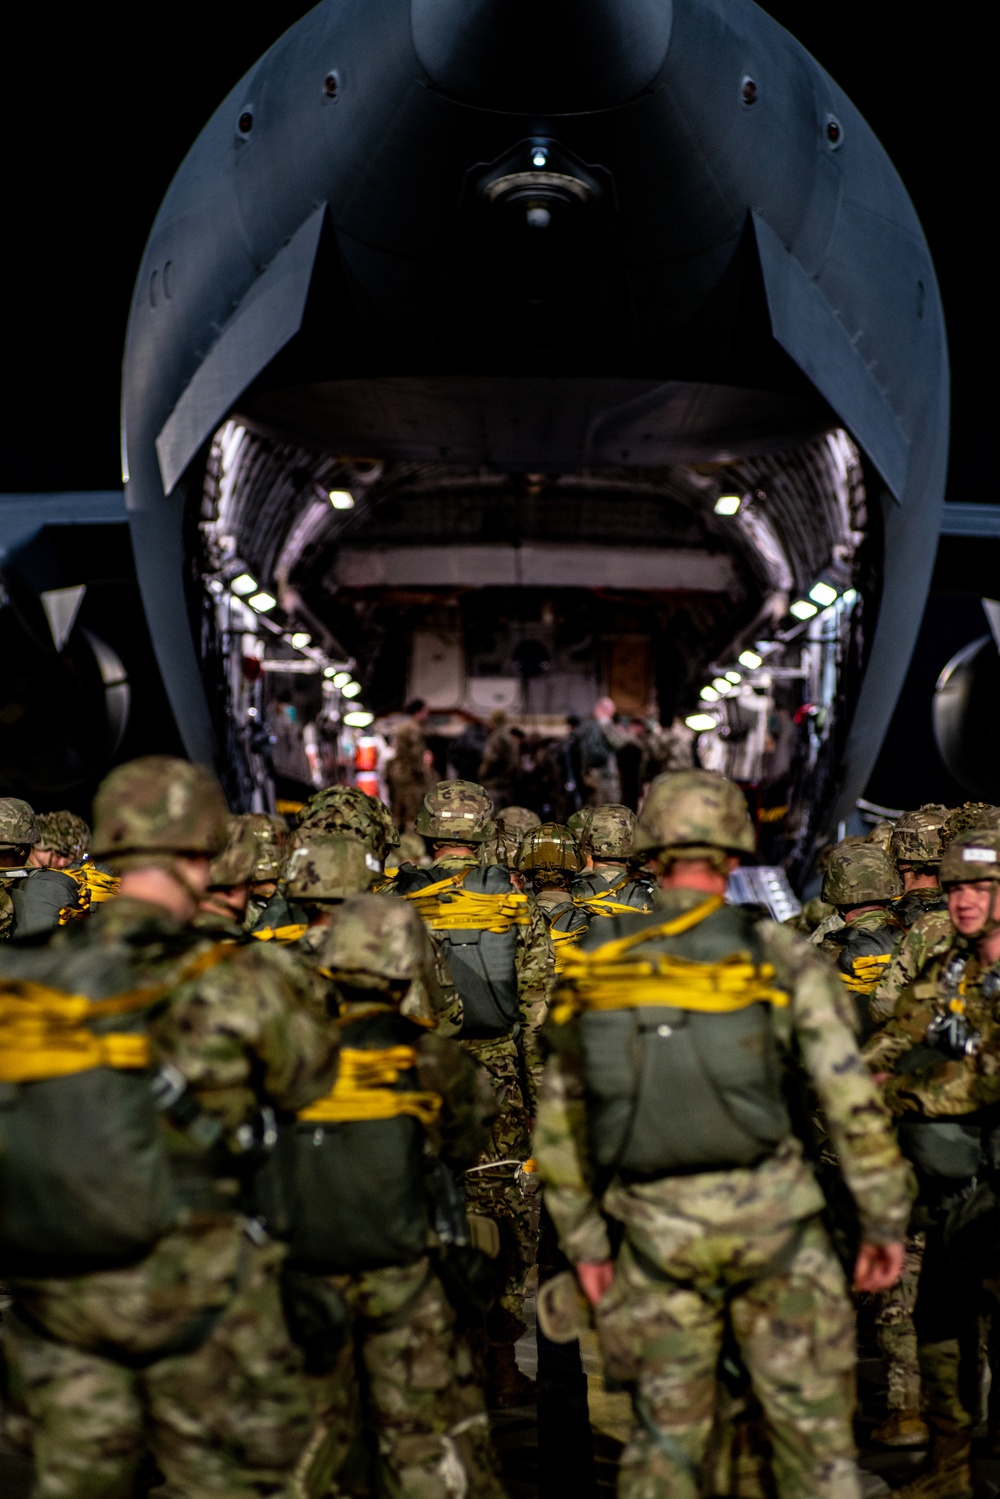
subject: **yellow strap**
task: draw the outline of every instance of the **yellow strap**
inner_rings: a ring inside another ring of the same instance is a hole
[[[292,923],[275,928],[271,927],[251,931],[250,935],[255,939],[261,941],[275,941],[285,944],[299,940],[308,930],[308,923]]]
[[[620,915],[626,915],[647,914],[642,912],[641,908],[612,900],[610,895],[595,897],[590,900],[579,899],[574,902],[579,908],[596,917],[605,917],[609,918]]]
[[[462,883],[470,870],[464,869],[456,874],[421,889],[407,893],[403,898],[413,903],[424,922],[434,930],[482,930],[502,934],[507,932],[515,925],[526,925],[530,921],[526,895],[513,891],[492,894],[467,891]],[[447,892],[447,900],[438,899]]]
[[[442,1104],[441,1096],[432,1092],[398,1091],[393,1088],[401,1073],[416,1066],[417,1053],[413,1047],[401,1045],[380,1050],[343,1047],[338,1056],[338,1074],[334,1088],[330,1093],[299,1112],[298,1118],[304,1121],[333,1123],[378,1120],[411,1115],[427,1128],[437,1120]]]
[[[891,954],[884,955],[865,955],[852,960],[853,975],[840,974],[842,981],[848,990],[855,993],[870,994],[874,992],[892,958]]]
[[[90,1028],[94,1021],[146,1009],[181,985],[195,979],[235,950],[235,943],[218,943],[207,949],[184,968],[172,982],[136,989],[97,1001],[28,980],[6,980],[0,983],[0,1082],[15,1083],[63,1077],[106,1065],[120,1069],[145,1068],[150,1062],[150,1042],[145,1034],[115,1033],[98,1035]]]
[[[663,923],[644,927],[638,931],[608,943],[585,955],[587,963],[605,965],[616,961],[634,948],[646,942],[683,934],[692,929],[723,906],[725,902],[721,896],[709,896],[705,901],[691,910]]]

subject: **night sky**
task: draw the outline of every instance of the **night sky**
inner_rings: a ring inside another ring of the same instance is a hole
[[[120,356],[133,280],[159,201],[190,143],[230,88],[275,38],[310,7],[287,0],[175,0],[175,4],[112,9],[67,5],[25,7],[5,19],[4,135],[3,342],[7,370],[0,455],[0,491],[117,487]],[[949,499],[995,501],[987,452],[987,385],[982,347],[986,341],[995,203],[994,120],[988,109],[987,67],[994,71],[992,53],[970,23],[983,12],[956,5],[940,13],[892,0],[844,0],[838,5],[773,0],[766,8],[807,46],[855,102],[880,137],[912,195],[936,261],[950,337],[953,377],[953,439]]]

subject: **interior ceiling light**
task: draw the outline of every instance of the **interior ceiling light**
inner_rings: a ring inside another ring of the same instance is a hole
[[[360,683],[348,680],[341,688],[343,697],[352,698],[357,696],[362,690]]]
[[[826,582],[817,582],[810,591],[809,598],[821,607],[825,608],[834,603],[838,596],[838,590]]]
[[[348,510],[355,507],[355,500],[353,495],[350,491],[342,489],[329,490],[329,499],[334,508],[340,510]]]
[[[688,727],[697,732],[702,732],[717,728],[717,721],[714,716],[703,713],[696,713],[686,718],[685,722]]]
[[[842,596],[843,602],[847,605],[853,605],[856,601],[858,597],[857,591],[853,588],[845,591]]]
[[[368,711],[362,710],[354,710],[344,715],[343,721],[348,727],[364,728],[370,725],[374,719],[374,715]]]
[[[713,679],[711,686],[721,695],[728,693],[731,689],[731,685],[725,677],[720,676]]]
[[[326,679],[334,678],[338,674],[336,670],[332,665],[325,668],[323,674]],[[336,686],[340,684],[332,684]]]
[[[726,679],[730,684],[735,685],[739,684],[742,679],[741,673],[731,670],[724,673]]]
[[[265,613],[274,608],[277,602],[276,597],[263,590],[249,596],[248,602],[250,606],[259,612]]]
[[[719,693],[711,686],[704,686],[699,695],[702,700],[708,702],[717,702],[719,699]]]
[[[798,599],[790,605],[790,613],[796,618],[803,621],[808,620],[818,612],[817,605],[806,599]]]
[[[310,632],[300,631],[292,634],[291,639],[292,646],[297,649],[301,649],[310,645],[312,638]]]
[[[243,597],[255,592],[258,588],[257,580],[250,574],[245,572],[232,579],[231,588],[236,594]]]
[[[329,668],[326,674],[332,677],[334,687],[343,689],[351,681],[350,672],[333,668]]]
[[[739,654],[738,659],[741,664],[752,671],[762,665],[762,657],[752,650],[748,649]]]
[[[731,516],[737,513],[742,503],[741,496],[732,494],[719,495],[715,503],[714,509],[716,514],[724,516]]]

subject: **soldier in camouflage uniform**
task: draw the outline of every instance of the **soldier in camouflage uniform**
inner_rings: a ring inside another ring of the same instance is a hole
[[[510,826],[500,818],[491,821],[486,828],[484,839],[479,848],[478,861],[483,868],[494,864],[506,869],[516,889],[523,891],[524,883],[518,871],[517,863],[522,841],[522,835],[520,831]]]
[[[570,888],[574,902],[592,916],[615,914],[615,907],[623,906],[643,911],[651,910],[653,887],[651,879],[630,872],[636,815],[627,806],[612,803],[587,811],[579,837],[580,849],[587,859],[587,873],[579,875]]]
[[[553,950],[542,915],[516,888],[501,865],[478,866],[478,851],[489,831],[493,806],[484,790],[472,782],[440,782],[425,798],[416,831],[433,843],[434,861],[428,870],[399,870],[392,892],[412,901],[445,956],[463,1005],[462,1045],[489,1075],[499,1105],[490,1146],[466,1175],[466,1194],[471,1209],[498,1222],[505,1289],[490,1316],[488,1366],[494,1403],[515,1404],[526,1391],[514,1357],[514,1344],[525,1328],[522,1312],[525,1283],[536,1254],[537,1210],[523,1164],[530,1158],[530,1124],[541,1067],[539,1032],[545,1020],[554,972]]]
[[[547,1036],[551,1047],[538,1110],[535,1150],[550,1215],[596,1316],[608,1371],[630,1383],[637,1424],[621,1461],[618,1490],[623,1499],[695,1499],[716,1403],[719,1360],[725,1332],[734,1338],[766,1418],[780,1499],[858,1499],[851,1424],[855,1357],[852,1308],[821,1217],[823,1198],[786,1112],[778,1062],[801,1067],[814,1088],[860,1218],[862,1239],[855,1270],[855,1286],[874,1291],[896,1280],[903,1260],[902,1235],[910,1210],[909,1177],[883,1107],[859,1056],[843,990],[820,958],[793,932],[724,904],[728,874],[756,842],[743,797],[732,783],[706,771],[664,775],[652,784],[639,819],[636,844],[655,853],[659,871],[655,909],[592,926],[558,988]],[[609,1217],[620,1245],[613,1263]]]
[[[38,815],[37,820],[39,839],[32,849],[28,862],[29,867],[64,869],[82,860],[88,852],[90,843],[90,830],[84,819],[71,811],[63,810]]]
[[[250,883],[250,894],[245,922],[248,931],[256,925],[262,912],[276,892],[287,835],[287,827],[283,819],[275,815],[254,813],[246,815],[247,825],[254,834],[258,847],[258,856]]]
[[[150,757],[114,769],[96,793],[94,848],[123,874],[121,893],[82,924],[56,933],[47,948],[7,949],[0,966],[7,1004],[16,1006],[27,981],[35,1004],[57,1008],[73,995],[116,996],[145,1027],[112,1048],[105,1019],[92,1058],[83,1047],[69,1073],[145,1067],[151,1055],[174,1201],[164,1200],[164,1231],[141,1258],[96,1269],[61,1264],[43,1275],[21,1265],[11,1277],[15,1308],[4,1329],[5,1348],[33,1424],[36,1499],[125,1499],[147,1448],[165,1476],[164,1499],[255,1499],[292,1494],[292,1471],[320,1446],[312,1404],[282,1313],[277,1274],[284,1252],[244,1215],[241,1200],[261,1106],[297,1110],[327,1090],[332,1074],[332,1039],[307,1013],[292,960],[235,941],[218,944],[189,925],[207,886],[212,860],[225,844],[229,818],[220,789],[205,769],[165,757]],[[4,1083],[51,1088],[46,1051],[35,1059],[16,1030],[0,1049]],[[75,1123],[77,1139],[107,1150],[97,1117]],[[114,1172],[101,1155],[87,1170]],[[117,1184],[110,1175],[103,1192],[113,1199]]]
[[[889,854],[895,863],[903,883],[904,895],[893,906],[893,916],[907,931],[924,913],[945,911],[946,903],[938,881],[938,868],[943,848],[941,834],[948,809],[936,806],[925,806],[916,811],[902,814],[895,825],[889,847]]]
[[[13,886],[26,876],[26,866],[33,846],[38,840],[38,825],[33,809],[22,799],[3,796],[0,800],[0,938],[7,938],[12,934],[14,926],[14,911],[11,893]]]
[[[234,940],[244,940],[246,933],[243,925],[250,897],[251,881],[257,868],[259,845],[252,821],[254,814],[245,814],[230,818],[225,847],[212,862],[207,889],[194,924],[205,930],[213,930]]]
[[[426,993],[436,980],[434,949],[417,914],[408,904],[359,894],[337,907],[325,932],[320,961],[333,982],[342,1060],[332,1092],[300,1112],[296,1128],[304,1174],[291,1173],[290,1262],[296,1275],[317,1276],[346,1304],[350,1327],[347,1345],[330,1372],[315,1379],[316,1398],[343,1454],[349,1449],[359,1387],[362,1421],[375,1438],[377,1467],[372,1490],[409,1499],[453,1499],[457,1494],[502,1499],[483,1398],[474,1378],[471,1354],[427,1247],[429,1240],[442,1248],[431,1222],[424,1178],[432,1161],[459,1179],[486,1145],[495,1104],[488,1082],[458,1045],[401,1012],[417,989]],[[457,1195],[454,1221],[434,1220],[448,1239],[463,1226]]]
[[[899,1000],[894,1016],[866,1048],[866,1060],[883,1082],[885,1098],[899,1122],[901,1144],[914,1161],[921,1190],[919,1213],[926,1226],[926,1246],[914,1311],[926,1417],[932,1432],[929,1468],[900,1492],[908,1499],[964,1499],[972,1493],[970,1453],[977,1398],[977,1320],[984,1279],[996,1280],[996,1210],[974,1217],[976,1183],[995,1200],[996,1121],[1000,1089],[1000,833],[982,830],[967,833],[945,850],[939,870],[955,934],[949,950],[931,958]]]
[[[830,932],[817,945],[833,959],[846,989],[855,997],[858,1032],[865,1040],[874,1027],[868,1012],[869,999],[886,970],[901,938],[901,929],[890,913],[890,905],[902,892],[901,882],[889,857],[877,844],[841,846],[833,852],[828,861],[822,891],[824,899],[836,907],[844,923],[840,929]]]
[[[525,834],[518,854],[517,871],[529,883],[534,902],[542,914],[553,945],[557,973],[566,956],[589,926],[589,916],[575,904],[570,893],[572,884],[584,863],[582,851],[568,827],[553,823],[545,823]]]
[[[434,782],[434,771],[423,729],[429,714],[425,703],[417,698],[407,706],[405,718],[393,732],[395,754],[388,764],[386,772],[393,822],[400,832],[412,831],[422,805],[424,796]]]
[[[52,854],[35,859],[34,852],[41,838],[39,820],[26,802],[16,798],[0,798],[0,935],[35,938],[53,930],[73,915],[85,915],[86,905],[77,882],[61,865],[59,855],[52,863]]]
[[[866,837],[866,842],[880,848],[888,854],[895,824],[888,820],[879,820],[870,830]]]
[[[298,831],[306,835],[311,832],[353,836],[360,839],[383,866],[388,862],[390,851],[400,846],[400,835],[385,804],[376,797],[370,796],[354,786],[338,785],[319,791],[305,804],[298,817]]]
[[[523,806],[513,805],[503,808],[497,815],[498,819],[509,829],[515,830],[522,835],[541,825],[541,819],[538,814]]]

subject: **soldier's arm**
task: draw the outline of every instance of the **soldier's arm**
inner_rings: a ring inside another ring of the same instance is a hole
[[[973,1055],[945,1060],[934,1066],[888,1079],[885,1090],[888,1105],[897,1116],[915,1112],[938,1117],[967,1115],[1000,1102],[1000,1027],[993,1021],[983,1027],[979,1050]]]
[[[928,1024],[934,1013],[933,1007],[925,997],[914,993],[912,989],[903,989],[895,1001],[893,1015],[878,1033],[868,1041],[861,1055],[872,1072],[892,1071],[899,1060],[914,1047],[923,1042]]]
[[[441,1111],[431,1133],[432,1143],[439,1154],[461,1171],[472,1165],[487,1148],[490,1141],[490,1126],[497,1113],[496,1097],[485,1074],[455,1041],[430,1033],[421,1039],[418,1049],[417,1066],[421,1089],[435,1093],[441,1098]]]
[[[881,1022],[892,1018],[903,992],[915,982],[929,959],[947,950],[954,934],[950,920],[945,912],[930,912],[920,916],[905,935],[869,1005],[869,1012],[873,1021]]]
[[[779,979],[792,995],[790,1022],[798,1052],[818,1097],[827,1130],[858,1211],[864,1241],[887,1244],[902,1239],[910,1211],[913,1188],[911,1171],[899,1151],[889,1114],[860,1055],[852,1028],[847,996],[830,967],[800,938],[783,927],[767,924],[765,940]]]
[[[528,1108],[534,1113],[541,1080],[543,1062],[540,1046],[540,1036],[547,1017],[555,976],[554,948],[541,911],[532,904],[529,908],[529,923],[517,928],[518,940],[516,959],[522,1045],[529,1090]]]
[[[532,1150],[544,1188],[545,1203],[557,1232],[561,1247],[571,1263],[600,1262],[611,1259],[611,1247],[605,1222],[593,1193],[587,1138],[585,1091],[577,1025],[571,1021],[565,1027],[551,1028],[555,1049],[545,1064],[539,1094]]]

